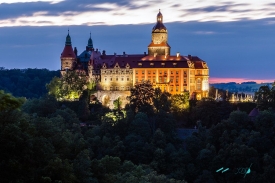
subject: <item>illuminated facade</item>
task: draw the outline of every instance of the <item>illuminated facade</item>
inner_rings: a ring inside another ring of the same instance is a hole
[[[179,94],[186,91],[190,92],[190,98],[195,98],[200,99],[208,96],[209,86],[209,70],[206,62],[200,59],[199,57],[190,55],[184,56],[179,53],[175,55],[170,55],[170,50],[171,48],[168,43],[168,32],[163,23],[163,17],[160,11],[157,15],[157,21],[152,30],[152,38],[151,42],[148,46],[148,54],[133,54],[129,55],[125,53],[121,55],[114,54],[112,55],[107,55],[105,51],[101,52],[94,50],[90,36],[86,50],[77,56],[77,52],[76,47],[73,51],[69,34],[67,36],[64,50],[61,55],[61,72],[64,72],[66,69],[78,71],[82,73],[86,73],[90,81],[95,81],[97,84],[97,92],[96,97],[111,108],[113,107],[112,101],[118,98],[122,99],[123,105],[127,103],[126,96],[130,95],[130,90],[134,85],[134,84],[143,80],[148,80],[152,83],[154,87],[158,87],[163,91],[167,91],[173,94]]]

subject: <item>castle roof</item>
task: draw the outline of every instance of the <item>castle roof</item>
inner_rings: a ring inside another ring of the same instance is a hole
[[[129,65],[129,68],[183,68],[187,68],[206,69],[208,68],[205,62],[198,57],[194,56],[175,56],[177,55],[171,56],[166,56],[162,55],[156,56],[151,56],[149,55],[145,56],[142,54],[138,55],[107,55],[101,56],[101,59],[96,61],[95,64],[98,68],[102,68],[103,65],[105,65],[105,69],[109,69],[113,68],[118,64],[120,69],[121,68],[126,68],[127,64]]]
[[[159,9],[159,13],[157,15],[157,22],[154,27],[153,26],[152,32],[157,32],[161,30],[165,30],[166,31],[167,30],[163,23],[163,16],[160,11]]]
[[[61,54],[61,58],[68,58],[66,57],[72,58],[76,58],[75,54],[71,45],[65,45],[65,46],[62,53]]]
[[[76,58],[76,56],[74,52],[72,47],[71,38],[69,34],[69,29],[68,31],[68,35],[67,33],[66,39],[65,46],[62,53],[61,54],[61,58],[65,58],[67,57],[72,58]]]

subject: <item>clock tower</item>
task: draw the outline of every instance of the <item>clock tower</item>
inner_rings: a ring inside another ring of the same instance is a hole
[[[159,12],[157,15],[157,21],[155,25],[152,30],[152,40],[148,47],[148,55],[158,56],[162,55],[169,56],[170,54],[170,48],[171,48],[168,43],[168,32],[166,28],[163,23],[163,16],[160,11]]]

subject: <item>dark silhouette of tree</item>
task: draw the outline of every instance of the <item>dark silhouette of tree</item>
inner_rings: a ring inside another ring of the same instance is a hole
[[[128,98],[130,102],[130,106],[135,113],[140,112],[145,112],[148,114],[153,112],[153,105],[154,91],[155,91],[150,81],[143,81],[139,83],[136,83],[130,92],[131,92],[129,97]]]

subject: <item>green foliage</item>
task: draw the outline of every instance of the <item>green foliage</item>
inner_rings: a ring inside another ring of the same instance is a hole
[[[1,68],[0,71],[0,90],[4,90],[5,92],[12,93],[14,96],[19,97],[34,98],[38,98],[46,94],[47,92],[45,85],[51,81],[53,77],[58,76],[60,75],[60,71],[50,71],[46,69],[30,69],[32,68],[24,69],[7,69]]]
[[[117,99],[113,101],[115,111],[116,110],[121,110],[122,101],[121,100],[119,96]]]
[[[90,88],[94,88],[90,85],[92,84],[88,84],[87,77],[82,75],[79,75],[77,72],[73,71],[68,71],[60,78],[55,77],[52,80],[49,84],[46,85],[49,94],[54,96],[59,100],[71,100],[78,99],[85,88],[85,85],[87,88],[87,84]]]
[[[247,113],[239,110],[229,113],[232,108],[227,102],[217,102],[208,98],[198,102],[189,113],[198,115],[201,122],[197,122],[198,128],[191,136],[184,139],[177,139],[174,116],[166,107],[171,98],[159,91],[155,91],[158,95],[152,98],[155,103],[155,113],[135,112],[130,108],[126,107],[122,117],[116,117],[118,111],[110,111],[101,106],[94,108],[88,118],[86,125],[80,126],[81,109],[87,109],[87,104],[84,108],[80,107],[81,101],[88,103],[88,94],[84,92],[78,101],[71,102],[74,109],[69,108],[70,102],[57,102],[53,96],[45,96],[38,99],[27,100],[21,108],[15,100],[21,100],[3,92],[1,94],[7,100],[3,100],[1,115],[7,113],[5,120],[1,118],[0,139],[0,176],[2,182],[79,182],[103,183],[107,182],[122,183],[143,182],[147,183],[156,182],[178,183],[189,182],[253,182],[269,182],[274,179],[275,161],[274,131],[275,119],[273,110],[262,111],[253,122],[249,119]],[[251,172],[244,177],[240,174],[236,174],[237,169],[251,166]],[[223,166],[230,169],[223,173],[215,171]],[[210,125],[205,125],[207,121]]]
[[[179,113],[183,111],[188,109],[189,107],[189,92],[185,92],[182,94],[178,94],[172,95],[171,99],[172,103],[171,110],[175,113]]]

